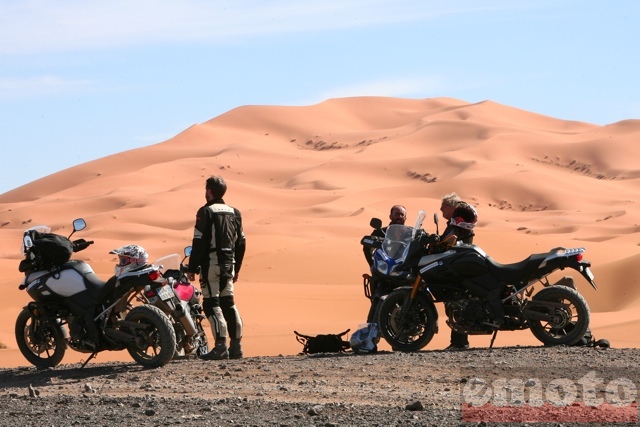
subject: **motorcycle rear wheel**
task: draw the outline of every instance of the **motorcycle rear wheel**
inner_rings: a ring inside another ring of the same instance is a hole
[[[136,344],[127,348],[129,353],[135,361],[144,366],[150,368],[154,368],[163,366],[173,359],[176,348],[176,338],[174,329],[168,317],[159,308],[149,305],[141,305],[133,308],[127,315],[125,319],[128,322],[132,322],[139,323],[145,327],[132,331],[136,337]]]
[[[584,298],[575,290],[565,286],[552,286],[543,289],[533,297],[533,301],[557,302],[566,305],[564,308],[555,309],[552,321],[530,320],[530,328],[533,335],[543,343],[549,346],[562,345],[570,345],[574,344],[584,336],[589,326],[590,320],[590,310]]]
[[[18,316],[16,321],[15,330],[16,341],[19,349],[27,361],[39,369],[43,369],[57,366],[63,359],[66,349],[66,345],[63,334],[59,327],[48,322],[43,322],[33,316],[29,310],[23,309]]]
[[[398,351],[410,352],[417,351],[425,347],[431,340],[435,334],[437,318],[437,313],[434,308],[425,298],[418,296],[412,303],[407,313],[403,308],[404,300],[409,298],[410,290],[400,290],[390,293],[381,303],[378,320],[381,333],[383,337],[391,346],[393,350]]]

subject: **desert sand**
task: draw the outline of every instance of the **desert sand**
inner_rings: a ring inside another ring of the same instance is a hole
[[[144,246],[153,259],[181,251],[190,244],[195,213],[204,202],[204,180],[211,175],[222,175],[230,187],[224,201],[242,211],[248,251],[236,287],[236,300],[245,323],[244,356],[296,355],[301,349],[292,330],[308,334],[333,333],[356,329],[365,320],[369,302],[363,295],[362,274],[368,272],[359,239],[370,232],[369,219],[376,216],[387,222],[391,205],[404,204],[408,213],[407,225],[412,225],[419,210],[427,211],[426,231],[436,231],[431,218],[444,194],[455,191],[479,210],[475,242],[499,263],[513,263],[555,247],[585,247],[599,288],[596,292],[575,272],[562,272],[573,275],[592,312],[591,330],[596,338],[608,338],[613,347],[639,348],[640,306],[640,214],[639,197],[640,120],[627,120],[603,126],[557,119],[488,101],[472,103],[450,98],[416,99],[360,97],[329,100],[309,107],[243,106],[191,127],[167,141],[78,165],[0,195],[0,285],[4,291],[0,303],[0,358],[0,367],[27,366],[14,341],[14,320],[30,297],[18,289],[21,234],[27,228],[44,223],[60,234],[69,234],[73,219],[83,217],[89,227],[76,235],[97,243],[74,257],[87,261],[105,281],[112,273],[115,259],[109,250],[132,242]],[[499,333],[494,346],[541,345],[528,331]],[[426,349],[440,349],[448,346],[449,332],[440,310],[440,332]],[[126,352],[99,354],[97,361],[131,360]],[[489,346],[490,336],[472,336],[471,346]],[[63,363],[72,363],[84,356],[68,351]]]

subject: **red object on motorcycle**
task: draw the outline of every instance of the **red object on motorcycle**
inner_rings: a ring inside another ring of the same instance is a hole
[[[156,270],[149,273],[149,278],[153,281],[157,280],[161,275],[162,274],[158,271]]]
[[[583,257],[584,256],[580,253],[581,254],[578,254],[575,256],[577,261],[582,261]]]
[[[177,282],[173,285],[175,292],[182,301],[190,301],[194,294],[194,286],[189,283]]]
[[[153,297],[157,295],[157,292],[154,290],[150,290],[146,292],[145,291],[145,295],[148,299],[149,298]]]

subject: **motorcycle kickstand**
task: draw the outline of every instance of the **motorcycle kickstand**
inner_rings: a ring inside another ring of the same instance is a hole
[[[85,367],[93,358],[95,358],[98,353],[99,352],[93,352],[88,358],[86,361],[82,362],[82,364],[81,369]]]
[[[497,328],[496,330],[494,330],[491,340],[489,348],[489,350],[492,350],[493,345],[497,335],[498,331]]]

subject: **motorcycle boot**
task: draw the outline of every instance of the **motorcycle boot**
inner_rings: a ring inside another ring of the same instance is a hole
[[[241,343],[241,339],[231,339],[230,345],[229,348],[229,358],[232,359],[239,359],[243,357],[243,353]]]
[[[216,341],[215,347],[209,352],[200,357],[204,360],[224,360],[229,359],[229,351],[227,346],[226,341]]]

